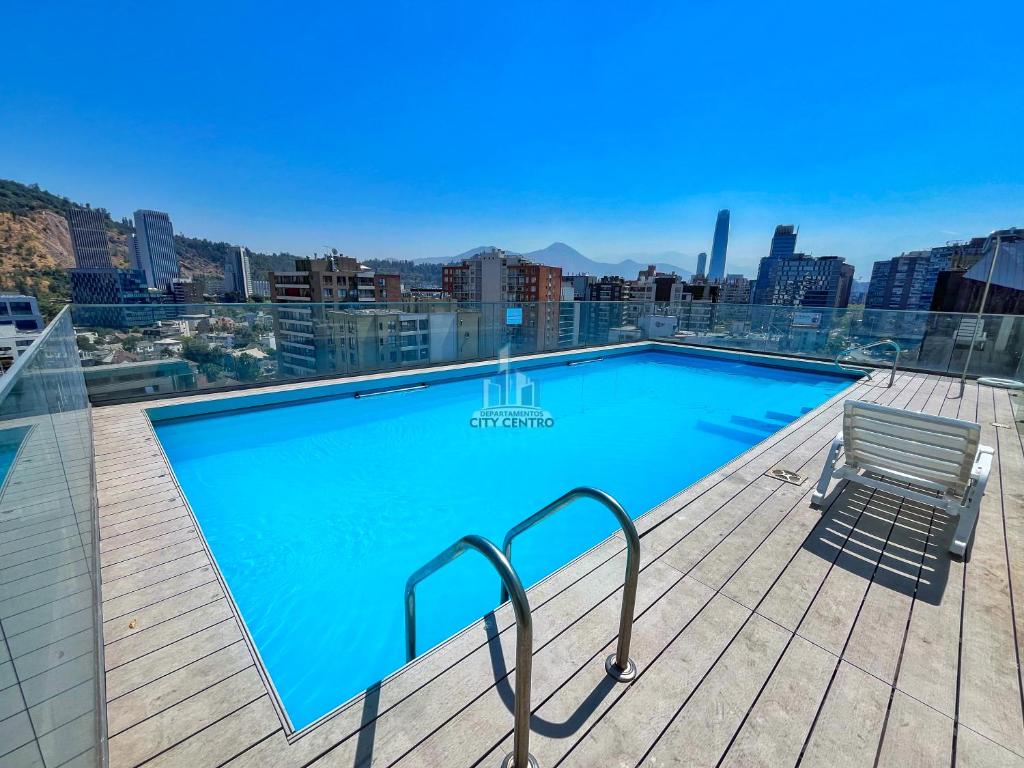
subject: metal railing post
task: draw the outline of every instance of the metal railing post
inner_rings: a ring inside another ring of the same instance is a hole
[[[980,327],[982,326],[984,310],[992,281],[997,259],[998,259],[1002,243],[1002,237],[997,235],[993,256],[988,269],[987,276],[975,322],[970,345],[966,357],[963,370],[960,379],[959,393],[958,397],[962,398],[965,390],[967,375],[972,358]],[[953,345],[955,348],[955,335]]]
[[[838,353],[832,363],[841,369],[849,371],[866,372],[870,375],[870,371],[865,371],[864,369],[845,366],[840,362],[840,359],[853,352],[861,351],[878,346],[886,345],[890,346],[895,350],[895,354],[890,374],[889,382],[886,388],[891,388],[894,382],[897,368],[898,360],[902,350],[901,346],[895,340],[889,339],[884,339],[870,344],[848,348]]]
[[[605,668],[609,675],[619,682],[629,682],[636,678],[638,667],[629,655],[639,573],[640,551],[640,540],[633,521],[618,502],[608,494],[590,487],[579,487],[570,491],[513,527],[504,537],[503,548],[505,557],[511,564],[512,554],[512,543],[514,538],[577,499],[589,498],[605,506],[617,518],[626,540],[627,557],[620,617],[617,650],[605,660]],[[502,603],[508,599],[508,592],[503,585],[501,596]]]
[[[471,549],[483,555],[499,574],[504,590],[510,593],[517,624],[513,750],[503,759],[502,768],[539,768],[536,759],[529,754],[532,666],[532,616],[527,596],[519,578],[506,557],[492,542],[480,536],[470,535],[461,538],[412,574],[407,581],[405,591],[406,651],[407,661],[412,661],[416,655],[415,587],[418,583]]]

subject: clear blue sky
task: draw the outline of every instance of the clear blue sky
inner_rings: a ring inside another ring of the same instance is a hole
[[[1021,1],[841,3],[766,2],[272,3],[51,3],[5,2],[0,65],[0,174],[126,215],[139,206],[168,210],[178,231],[274,250],[307,253],[328,244],[360,258],[446,256],[483,243],[527,251],[562,239],[595,259],[664,251],[709,251],[717,208],[732,208],[731,270],[753,270],[777,222],[801,225],[801,249],[850,258],[863,279],[872,260],[1024,222],[1024,60],[1020,54]]]

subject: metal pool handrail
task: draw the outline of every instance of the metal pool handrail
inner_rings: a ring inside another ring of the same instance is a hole
[[[518,576],[505,555],[490,541],[478,535],[467,535],[458,540],[412,574],[407,581],[405,589],[406,652],[408,662],[416,657],[415,610],[415,588],[418,583],[471,549],[483,555],[498,573],[503,585],[503,593],[510,593],[517,624],[513,751],[505,757],[502,765],[520,768],[537,768],[537,762],[529,752],[529,730],[532,669],[532,615],[526,593]]]
[[[864,345],[848,348],[838,353],[834,360],[834,365],[843,370],[861,372],[865,372],[865,370],[851,366],[844,366],[840,361],[840,359],[854,352],[866,350],[878,346],[887,345],[891,347],[895,350],[895,354],[890,374],[889,382],[886,388],[890,388],[894,383],[897,367],[898,359],[901,353],[901,346],[895,341],[891,339],[884,339]]]
[[[511,564],[513,539],[522,533],[579,498],[589,498],[605,506],[615,516],[621,527],[626,540],[627,550],[626,571],[624,583],[617,648],[616,653],[606,659],[605,666],[609,675],[621,682],[629,682],[637,676],[637,665],[629,656],[629,651],[639,572],[640,550],[639,536],[631,518],[614,498],[600,490],[589,487],[579,487],[570,491],[513,527],[504,537],[503,548],[505,558]],[[501,596],[502,603],[508,599],[508,593],[503,585]]]

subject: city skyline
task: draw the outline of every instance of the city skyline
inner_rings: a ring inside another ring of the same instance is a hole
[[[172,212],[177,230],[270,252],[311,253],[330,243],[361,259],[442,257],[490,243],[523,252],[560,240],[603,262],[676,250],[692,259],[711,250],[714,211],[731,208],[730,270],[753,274],[775,224],[800,223],[805,252],[843,256],[864,275],[875,261],[1019,223],[1024,159],[1016,131],[1024,112],[1011,46],[976,46],[970,56],[921,57],[938,39],[984,40],[994,17],[1011,26],[1022,8],[1008,3],[889,8],[884,26],[868,14],[804,5],[734,10],[716,6],[622,9],[598,5],[583,20],[572,8],[506,9],[497,20],[491,11],[442,5],[404,9],[400,25],[385,8],[312,6],[299,18],[288,12],[239,16],[228,9],[184,4],[121,15],[69,7],[56,27],[39,6],[17,5],[6,18],[14,34],[3,52],[5,120],[0,127],[0,165],[4,174],[125,215],[140,206]],[[126,82],[145,71],[148,88],[97,97],[93,82]],[[801,55],[780,57],[770,28],[784,26]],[[79,46],[81,38],[101,33],[119,41],[117,46]],[[716,56],[720,29],[728,27],[733,56]],[[195,57],[167,56],[184,38],[190,40]],[[790,93],[784,119],[762,117],[778,114],[779,92]],[[533,56],[509,57],[500,53],[525,46]],[[865,40],[885,56],[864,55]],[[274,42],[252,51],[250,40]]]

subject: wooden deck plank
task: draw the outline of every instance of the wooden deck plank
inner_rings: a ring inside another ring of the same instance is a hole
[[[175,706],[151,717],[109,738],[110,768],[127,768],[141,764],[169,750],[203,729],[217,722],[250,703],[267,696],[262,680],[254,668],[247,668],[180,702]]]
[[[140,632],[134,632],[126,637],[106,643],[104,650],[106,669],[110,670],[177,642],[179,640],[220,623],[234,614],[224,597],[217,600],[206,604]]]
[[[964,564],[949,557],[947,549],[952,533],[947,529],[936,542],[933,550],[938,567],[946,569],[944,579],[939,571],[932,579],[920,580],[912,608],[897,679],[897,687],[901,691],[951,718],[955,717]],[[948,378],[939,389],[944,393],[937,410],[941,415],[975,420],[977,387],[969,387],[963,399],[949,397],[956,385]],[[955,527],[955,521],[946,521],[947,527]]]
[[[133,660],[107,671],[106,680],[108,701],[118,698],[199,659],[209,655],[240,640],[241,634],[233,619],[228,619],[190,635],[173,644],[154,651],[143,658]]]
[[[743,719],[785,648],[791,634],[754,613],[721,658],[690,699],[684,703],[678,715],[666,728],[643,761],[652,765],[669,764],[683,754],[692,765],[715,765],[725,753]]]
[[[996,456],[977,524],[972,555],[966,569],[962,626],[958,721],[1019,754],[1024,754],[1024,725],[1012,606],[1010,597],[1001,501],[1001,457]],[[993,390],[984,387],[978,397],[978,421],[982,426],[983,440],[986,444],[995,445],[992,423],[995,419]]]
[[[152,768],[156,768],[186,765],[192,768],[216,768],[226,762],[266,736],[281,729],[280,723],[275,709],[268,695],[264,695],[189,737],[147,763]]]
[[[232,644],[199,659],[109,702],[107,710],[109,735],[114,736],[139,723],[174,706],[214,684],[254,664],[246,643],[240,640]]]
[[[965,727],[961,726],[958,731],[956,750],[956,768],[1024,768],[1024,757],[1021,756]]]
[[[888,705],[890,688],[881,681],[845,662],[841,662],[806,747],[800,765],[804,768],[834,768],[838,765],[848,768],[873,767]]]
[[[648,668],[647,672],[631,685],[604,717],[590,726],[562,764],[569,766],[592,766],[605,764],[609,756],[640,758],[654,743],[675,715],[680,704],[694,691],[752,614],[749,610],[728,599],[718,595]]]
[[[878,753],[877,765],[883,768],[932,768],[949,764],[952,756],[953,724],[952,719],[897,690],[892,701]]]
[[[995,389],[991,391],[994,399],[994,421],[1007,426],[993,429],[999,460],[1001,504],[1014,626],[1018,657],[1018,676],[1024,672],[1019,662],[1024,655],[1024,564],[1024,481],[1024,445],[1021,434],[1016,427],[1012,405],[1008,391]],[[1021,684],[1024,690],[1024,679]]]
[[[781,660],[740,726],[733,742],[721,763],[723,768],[773,768],[784,765],[796,765],[827,686],[835,669],[836,657],[798,636],[794,635]]]

